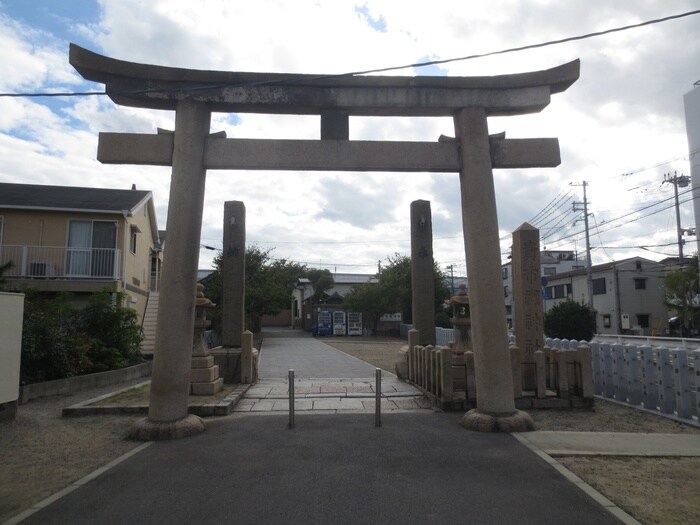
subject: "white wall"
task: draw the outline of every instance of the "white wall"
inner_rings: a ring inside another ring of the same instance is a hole
[[[0,292],[0,340],[0,403],[6,403],[16,401],[19,397],[19,382],[21,351],[21,343],[24,302],[24,294]]]

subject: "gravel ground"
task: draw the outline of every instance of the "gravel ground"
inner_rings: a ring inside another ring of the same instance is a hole
[[[0,422],[0,523],[136,447],[140,443],[124,439],[137,416],[94,416],[74,418],[61,418],[61,408],[119,389],[115,387],[84,391],[70,396],[58,396],[34,400],[20,407],[17,420]],[[557,460],[643,523],[700,523],[700,458],[654,458],[566,457]],[[700,433],[698,429],[676,423],[667,419],[598,400],[593,410],[529,410],[540,430],[687,433]],[[395,340],[346,340],[329,338],[326,343],[392,373],[396,352],[405,343]]]
[[[26,509],[34,503],[51,495],[139,445],[139,443],[125,440],[127,431],[139,416],[95,416],[75,418],[62,418],[61,408],[116,390],[112,388],[86,390],[71,396],[55,396],[37,399],[20,406],[16,420],[0,422],[0,523]],[[139,379],[131,384],[143,381]]]

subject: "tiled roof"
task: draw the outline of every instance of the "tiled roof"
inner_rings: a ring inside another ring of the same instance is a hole
[[[67,210],[91,212],[113,212],[132,211],[151,196],[151,192],[142,190],[122,189],[95,188],[60,186],[0,183],[0,208]]]

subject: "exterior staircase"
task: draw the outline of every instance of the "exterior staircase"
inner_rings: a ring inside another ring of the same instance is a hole
[[[149,292],[149,296],[143,320],[142,327],[144,334],[144,340],[142,341],[141,348],[142,353],[147,354],[153,354],[155,345],[155,339],[159,300],[159,292],[155,291]]]

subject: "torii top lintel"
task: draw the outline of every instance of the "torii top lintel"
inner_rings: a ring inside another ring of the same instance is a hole
[[[86,79],[105,84],[106,91],[115,104],[155,109],[175,110],[178,100],[188,98],[207,103],[212,111],[317,115],[329,111],[338,111],[348,115],[369,116],[451,116],[462,107],[483,106],[488,116],[511,115],[539,112],[549,104],[551,94],[563,92],[579,78],[580,62],[576,60],[547,70],[505,75],[472,77],[408,76],[352,76],[211,71],[159,66],[123,61],[97,54],[70,43],[70,63]]]

